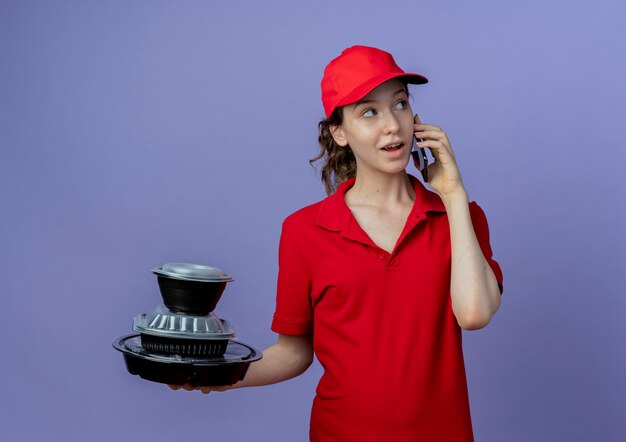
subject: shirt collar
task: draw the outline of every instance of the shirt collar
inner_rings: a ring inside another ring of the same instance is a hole
[[[356,178],[351,178],[340,184],[334,194],[328,197],[322,202],[317,221],[318,225],[332,231],[341,231],[348,226],[352,217],[352,213],[345,202],[345,194],[354,184]],[[412,175],[408,175],[415,192],[415,200],[413,209],[410,215],[419,218],[427,212],[445,212],[445,207],[439,196],[435,193],[426,189],[422,183]]]

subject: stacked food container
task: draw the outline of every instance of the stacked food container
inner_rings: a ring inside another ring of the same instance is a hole
[[[151,381],[175,385],[193,385],[198,387],[231,385],[243,379],[250,363],[261,358],[261,353],[254,348],[236,339],[231,325],[213,313],[227,283],[234,280],[218,268],[203,265],[182,263],[169,263],[151,271],[156,274],[164,305],[159,305],[149,312],[135,316],[132,329],[139,333],[120,337],[114,341],[113,346],[123,353],[127,369],[130,373]]]

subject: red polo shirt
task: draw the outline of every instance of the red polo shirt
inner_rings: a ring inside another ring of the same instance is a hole
[[[391,254],[376,246],[358,224],[345,202],[344,196],[355,180],[344,182],[332,196],[296,212],[285,219],[280,242],[277,302],[272,328],[277,333],[291,335],[313,333],[315,354],[324,368],[312,409],[310,434],[313,441],[355,442],[406,441],[460,442],[473,440],[460,330],[452,311],[450,291],[451,251],[449,224],[440,196],[428,190],[415,177],[410,177],[417,197],[404,229]],[[502,289],[502,273],[497,262],[492,259],[487,221],[480,207],[473,201],[469,206],[473,224],[481,248]]]

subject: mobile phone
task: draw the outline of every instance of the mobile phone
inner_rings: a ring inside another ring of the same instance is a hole
[[[411,154],[413,157],[415,162],[417,162],[421,165],[418,168],[422,175],[424,182],[427,183],[428,181],[428,158],[424,149],[419,147],[414,143],[413,144]],[[415,137],[414,136],[414,140],[418,142],[423,142],[423,139]]]

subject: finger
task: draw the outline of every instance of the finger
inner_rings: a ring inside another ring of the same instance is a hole
[[[432,130],[440,132],[444,132],[442,128],[438,126],[429,124],[425,124],[420,122],[421,123],[416,123],[413,125],[420,128],[420,130]]]
[[[417,146],[421,148],[428,148],[432,150],[435,150],[440,151],[442,150],[447,151],[446,146],[441,140],[433,139],[424,139],[421,141],[416,141]]]
[[[168,384],[168,387],[173,390],[178,390],[182,387],[178,385],[176,385]]]
[[[194,385],[190,384],[185,384],[182,388],[188,391],[192,391],[196,389],[196,387]]]
[[[422,143],[426,143],[430,141],[433,141],[440,144],[451,156],[454,156],[454,153],[448,140],[445,135],[439,138],[423,135],[425,134],[417,134],[415,135],[422,139]],[[433,144],[434,148],[439,148],[439,144]],[[417,145],[420,147],[424,147],[424,145],[420,145],[420,143],[418,140]],[[429,147],[431,146],[425,145]]]
[[[435,160],[439,161],[446,162],[446,157],[453,158],[452,152],[448,149],[446,147],[441,141],[435,140],[429,139],[431,140],[425,140],[422,142],[418,142],[417,145],[422,148],[429,148]]]
[[[422,129],[415,131],[415,135],[419,138],[428,139],[433,139],[442,140],[446,142],[448,142],[447,136],[445,132],[433,130],[420,130]]]
[[[205,388],[200,388],[200,389],[203,394],[207,394],[211,392],[213,390],[209,387],[203,387]]]

